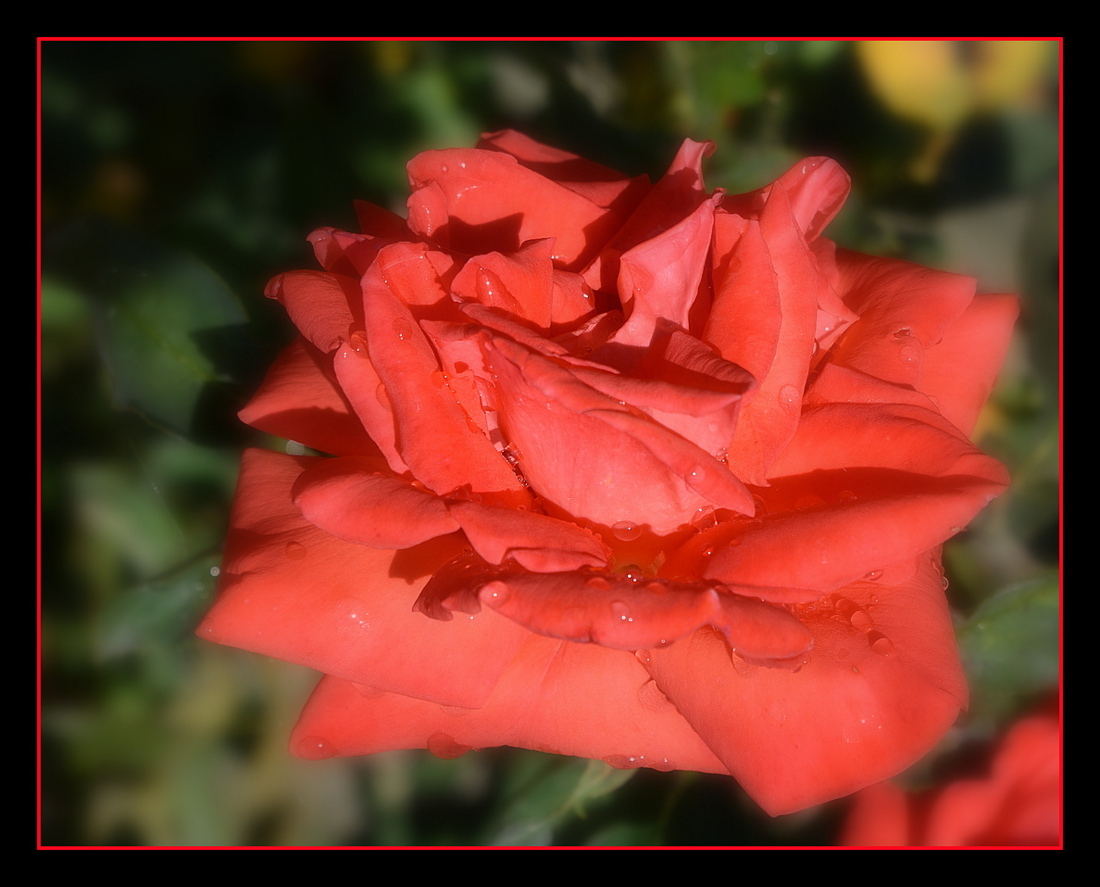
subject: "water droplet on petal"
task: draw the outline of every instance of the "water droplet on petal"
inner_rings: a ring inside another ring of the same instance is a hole
[[[884,635],[878,632],[872,631],[867,634],[867,638],[870,643],[871,650],[878,654],[885,656],[891,656],[896,655],[897,651],[893,643]]]
[[[916,361],[920,356],[920,348],[908,344],[899,349],[898,355],[901,360],[906,363],[911,363]]]
[[[644,766],[644,756],[630,755],[610,755],[603,758],[604,762],[617,769],[635,769]]]
[[[798,388],[793,385],[784,385],[779,392],[779,400],[781,404],[787,407],[791,407],[795,406],[799,399],[800,394]]]
[[[365,331],[359,330],[355,330],[350,335],[348,339],[348,348],[352,351],[358,354],[366,355],[368,351],[368,341]]]
[[[502,606],[508,598],[510,591],[509,587],[501,581],[492,581],[482,586],[478,592],[479,599],[490,606]]]
[[[838,501],[853,501],[858,498],[856,494],[850,490],[842,490],[838,495]]]
[[[593,576],[585,579],[585,585],[596,590],[603,591],[610,589],[611,586],[608,580],[601,576]]]
[[[642,533],[641,527],[630,521],[619,521],[612,525],[612,532],[615,537],[621,541],[628,542],[638,539]]]
[[[427,750],[437,757],[444,759],[453,759],[461,756],[470,751],[471,747],[457,742],[448,734],[441,732],[436,732],[427,739]]]
[[[912,330],[908,327],[902,327],[893,333],[893,336],[898,339],[903,339],[908,337],[912,335]]]
[[[883,570],[872,570],[866,574],[863,578],[867,581],[874,581],[879,579],[883,574]]]
[[[307,553],[306,547],[302,544],[295,541],[291,541],[286,544],[284,551],[286,557],[295,560],[300,560],[306,557]]]
[[[404,318],[399,317],[394,320],[392,326],[394,332],[399,340],[409,340],[412,335],[412,328],[410,323]]]
[[[850,620],[852,627],[860,631],[867,632],[873,628],[873,621],[869,614],[863,610],[856,610],[852,615]]]
[[[624,622],[633,623],[634,619],[628,606],[622,602],[618,601],[613,601],[610,606],[613,617],[618,620]]]
[[[328,741],[318,736],[307,736],[298,741],[295,749],[297,756],[310,760],[319,760],[329,758],[338,754],[338,750]]]

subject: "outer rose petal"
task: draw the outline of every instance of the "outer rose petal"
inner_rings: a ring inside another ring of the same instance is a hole
[[[411,611],[414,601],[434,570],[458,554],[460,546],[448,538],[399,553],[348,543],[310,524],[292,502],[291,489],[304,468],[319,460],[248,449],[244,455],[216,603],[197,630],[201,637],[315,668],[326,673],[450,705],[480,706],[528,632],[491,612],[445,624]]]
[[[701,535],[688,545],[713,547],[704,574],[732,585],[758,586],[767,599],[792,600],[791,596],[774,596],[763,589],[832,589],[894,564],[942,542],[961,529],[1008,483],[1001,465],[981,454],[936,414],[913,407],[833,404],[806,411],[795,438],[775,464],[772,486],[760,492],[767,512],[753,522],[732,523]]]
[[[724,772],[724,768],[652,682],[644,669],[632,653],[530,636],[483,706],[473,711],[392,695],[330,678],[323,679],[304,710],[291,738],[291,750],[303,757],[368,754],[398,748],[429,748],[444,757],[454,757],[469,749],[506,745],[600,759],[622,768],[691,769],[706,772]],[[447,628],[455,623],[433,623]]]
[[[874,582],[859,582],[796,611],[814,636],[814,649],[797,672],[746,665],[733,658],[721,637],[706,628],[664,650],[652,650],[649,667],[655,681],[753,798],[771,815],[787,813],[847,794],[901,771],[927,752],[953,722],[968,698],[944,595],[938,552],[923,555],[911,582],[888,588]]]
[[[303,338],[299,337],[281,353],[269,371],[261,388],[239,415],[242,421],[269,433],[299,442],[320,451],[335,454],[369,454],[378,450],[350,408],[347,399],[323,367],[327,360]]]
[[[1012,296],[980,296],[975,298],[964,313],[944,334],[942,340],[925,350],[923,370],[919,386],[938,406],[942,414],[966,434],[971,433],[981,410],[991,393],[995,379],[1004,359],[1019,310],[1019,300]]]

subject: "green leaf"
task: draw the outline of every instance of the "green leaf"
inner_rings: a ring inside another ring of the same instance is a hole
[[[1050,570],[1032,580],[1007,588],[981,604],[958,632],[961,653],[971,684],[971,720],[976,730],[993,729],[1011,719],[1045,693],[1057,686],[1059,675],[1059,602],[1058,571]]]
[[[588,761],[531,754],[516,758],[517,764],[511,775],[510,800],[503,807],[498,817],[499,821],[490,832],[489,844],[496,846],[546,846],[552,844],[554,828],[574,816],[584,817],[586,805],[613,792],[630,779],[636,771],[617,769],[598,761]]]
[[[120,405],[134,408],[155,423],[192,438],[202,424],[201,413],[210,400],[226,399],[229,384],[238,374],[243,355],[249,351],[249,339],[243,334],[247,318],[238,300],[221,279],[196,258],[182,251],[161,246],[138,234],[103,221],[86,219],[71,226],[52,242],[45,262],[55,275],[89,298],[94,306],[100,344],[112,378],[115,398]]]

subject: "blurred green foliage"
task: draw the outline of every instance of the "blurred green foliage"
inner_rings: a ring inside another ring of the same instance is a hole
[[[1050,41],[913,45],[828,41],[303,41],[49,41],[41,43],[43,269],[40,301],[42,365],[42,842],[53,845],[830,844],[845,802],[774,821],[763,817],[731,781],[696,774],[614,770],[597,763],[502,749],[445,762],[414,752],[307,763],[288,757],[284,742],[314,679],[306,670],[193,641],[191,632],[212,594],[241,444],[264,441],[234,418],[291,332],[283,313],[261,296],[270,275],[314,263],[304,235],[319,225],[354,226],[353,197],[404,211],[404,163],[421,149],[472,145],[480,133],[510,126],[628,173],[658,177],[684,136],[717,141],[707,180],[732,192],[757,187],[807,154],[830,154],[852,173],[854,194],[829,233],[846,245],[975,274],[983,291],[1019,291],[1024,305],[1016,346],[980,428],[981,444],[1008,463],[1015,483],[945,554],[974,704],[944,748],[987,738],[1056,686],[1058,678],[1058,44]]]

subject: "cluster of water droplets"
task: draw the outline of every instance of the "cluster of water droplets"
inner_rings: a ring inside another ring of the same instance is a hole
[[[877,629],[871,610],[878,601],[878,597],[873,595],[867,609],[838,593],[825,595],[816,602],[799,605],[798,610],[802,615],[819,619],[830,619],[834,622],[852,629],[854,635],[860,635],[871,651],[877,654],[888,657],[896,655],[897,651],[893,643],[887,636]],[[842,646],[837,649],[837,658],[844,662],[852,652]],[[864,578],[867,581],[875,581],[883,575],[881,570],[870,571]],[[852,665],[853,671],[858,671],[858,666]]]

